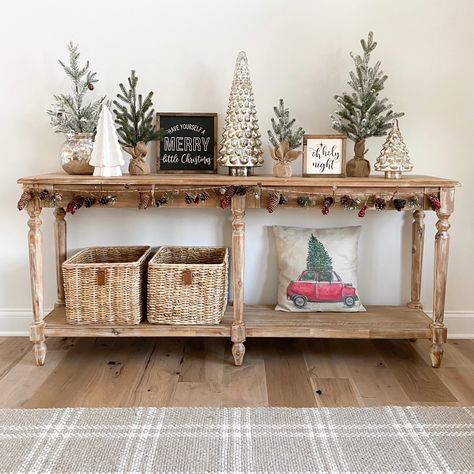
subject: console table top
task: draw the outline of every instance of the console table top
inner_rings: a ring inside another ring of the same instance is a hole
[[[370,176],[366,178],[306,177],[296,176],[288,178],[279,178],[269,175],[261,175],[242,177],[238,177],[219,174],[153,174],[142,176],[134,176],[126,174],[119,177],[96,177],[88,175],[70,175],[63,173],[52,173],[20,178],[17,183],[25,186],[44,185],[120,185],[145,186],[149,185],[164,186],[224,186],[234,184],[253,186],[312,187],[347,187],[366,188],[375,187],[400,188],[423,187],[429,188],[438,187],[446,188],[460,186],[459,182],[453,179],[442,178],[420,175],[407,175],[399,179],[387,179],[382,176]]]

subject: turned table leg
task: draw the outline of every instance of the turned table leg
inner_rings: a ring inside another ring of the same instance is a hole
[[[436,225],[437,231],[435,238],[435,254],[433,308],[432,339],[431,356],[432,367],[439,367],[441,363],[443,352],[443,343],[446,342],[447,335],[447,331],[444,325],[444,317],[447,275],[449,248],[449,236],[448,231],[450,227],[449,218],[453,210],[454,200],[454,189],[446,189],[442,188],[440,193],[441,209],[437,211],[438,221]]]
[[[61,207],[56,207],[54,211],[55,220],[54,225],[54,233],[55,247],[56,263],[57,295],[56,306],[65,305],[64,287],[64,283],[62,267],[63,262],[67,259],[67,225],[65,219],[66,211]]]
[[[408,307],[415,309],[422,309],[422,305],[420,301],[423,257],[424,242],[425,226],[424,222],[425,212],[422,210],[415,210],[413,214],[412,235],[412,261],[411,284],[411,300],[408,304]]]
[[[40,366],[44,364],[47,350],[45,343],[43,313],[43,248],[42,233],[40,229],[42,223],[40,218],[41,208],[39,198],[35,197],[28,203],[27,210],[29,216],[28,225],[30,229],[28,234],[30,279],[32,299],[33,321],[31,328],[30,340],[34,343],[33,349],[36,365]]]
[[[244,262],[245,230],[244,215],[245,217],[245,196],[234,195],[231,205],[232,217],[232,265],[233,287],[234,298],[233,303],[233,322],[231,332],[231,339],[233,343],[232,351],[235,363],[238,366],[242,364],[245,352],[245,348],[244,344],[245,338],[244,309]]]

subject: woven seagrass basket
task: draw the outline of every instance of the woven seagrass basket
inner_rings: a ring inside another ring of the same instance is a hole
[[[150,252],[150,246],[128,246],[124,247],[93,247],[82,250],[63,263],[66,318],[68,323],[77,325],[90,324],[136,325],[142,321],[146,286],[146,266]]]
[[[227,248],[203,247],[174,247],[166,246],[159,249],[148,265],[147,318],[150,323],[163,324],[188,325],[219,324],[222,320],[227,303],[228,293],[228,252]]]

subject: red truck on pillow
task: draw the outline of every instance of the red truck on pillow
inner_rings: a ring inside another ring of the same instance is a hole
[[[351,283],[344,283],[338,274],[334,270],[318,271],[306,270],[301,273],[298,279],[289,283],[287,290],[287,298],[292,301],[297,308],[304,308],[308,302],[343,302],[346,306],[351,307],[354,305],[358,298],[356,290]]]

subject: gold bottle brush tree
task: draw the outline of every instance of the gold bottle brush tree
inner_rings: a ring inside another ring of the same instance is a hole
[[[223,166],[229,167],[229,174],[237,176],[245,176],[252,173],[254,167],[262,166],[264,161],[262,145],[249,70],[247,58],[245,52],[240,52],[237,58],[224,126],[220,145],[218,163]]]
[[[350,72],[349,86],[354,90],[350,93],[344,93],[335,97],[339,109],[331,116],[333,128],[354,141],[354,158],[348,161],[346,165],[346,174],[350,177],[367,177],[370,173],[370,162],[364,158],[366,153],[365,142],[366,138],[384,136],[391,127],[393,120],[404,115],[403,113],[395,113],[387,98],[380,99],[379,95],[384,88],[387,77],[380,68],[381,64],[378,60],[374,66],[370,65],[370,56],[378,44],[373,39],[373,33],[369,32],[367,41],[362,38],[361,43],[363,55],[350,54],[355,66],[355,72]]]

